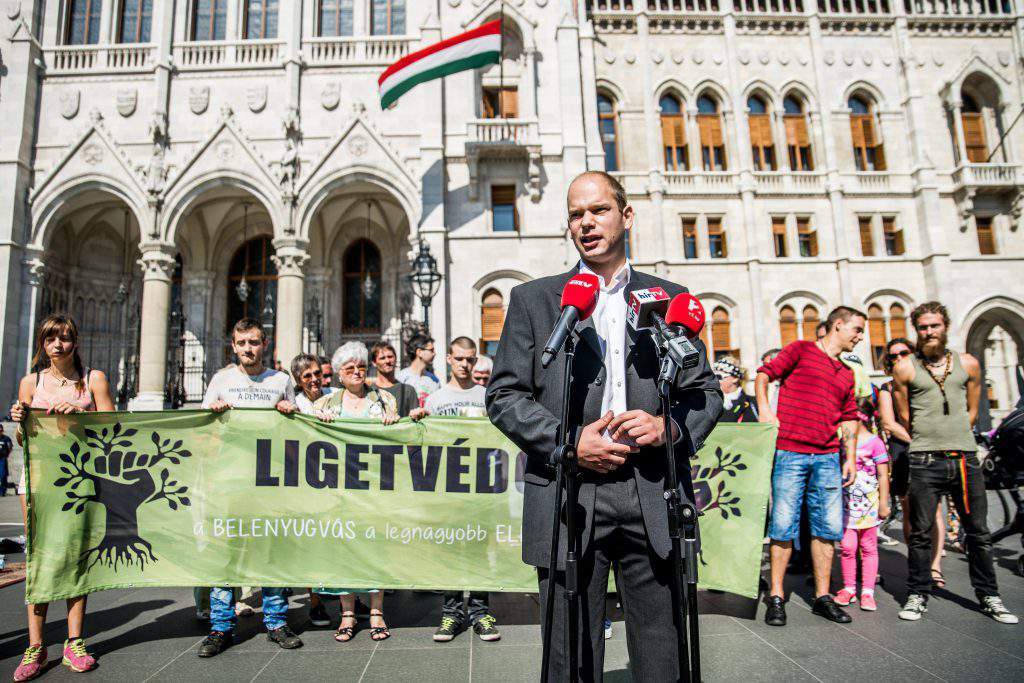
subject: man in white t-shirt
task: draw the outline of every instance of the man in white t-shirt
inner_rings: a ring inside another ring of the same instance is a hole
[[[397,381],[403,383],[411,385],[416,390],[420,406],[424,408],[426,399],[430,394],[440,388],[440,381],[431,369],[435,354],[435,347],[434,340],[425,335],[416,335],[410,339],[408,346],[412,354],[410,365],[398,371],[395,376]]]
[[[265,367],[262,361],[267,342],[259,322],[251,318],[243,318],[236,323],[231,332],[232,347],[239,363],[218,371],[208,384],[202,407],[219,413],[234,408],[275,408],[284,415],[296,412],[292,380],[286,373]],[[198,656],[204,658],[215,656],[231,645],[236,618],[232,588],[215,587],[210,589],[210,610],[211,632],[199,647]],[[284,588],[262,588],[262,611],[268,639],[285,649],[294,649],[302,646],[302,642],[287,624],[288,603]]]
[[[481,417],[486,416],[485,398],[486,387],[475,383],[472,375],[477,359],[477,347],[472,339],[462,336],[454,339],[449,346],[446,359],[451,371],[451,378],[448,383],[427,397],[425,407],[428,415]],[[466,626],[467,618],[475,633],[484,641],[495,641],[501,638],[495,620],[489,611],[487,592],[470,592],[468,604],[468,613],[463,598],[463,591],[445,591],[441,623],[433,637],[436,642],[449,642]]]

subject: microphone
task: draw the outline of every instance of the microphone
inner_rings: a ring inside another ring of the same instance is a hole
[[[569,280],[563,289],[561,299],[562,311],[548,340],[544,347],[542,355],[542,367],[546,369],[561,349],[569,333],[573,331],[578,322],[585,320],[590,317],[597,305],[599,289],[599,282],[596,275],[589,273],[579,273]]]
[[[636,330],[652,329],[660,346],[664,349],[678,368],[685,369],[696,366],[699,361],[699,352],[689,339],[698,336],[704,324],[705,315],[703,307],[697,299],[688,293],[683,293],[670,300],[667,294],[661,287],[631,291],[627,319],[631,327]]]

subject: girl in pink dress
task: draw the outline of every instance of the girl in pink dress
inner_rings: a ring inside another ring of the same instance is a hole
[[[28,409],[44,410],[49,414],[67,414],[90,411],[110,411],[115,409],[108,382],[103,372],[84,368],[78,350],[78,329],[73,319],[65,315],[49,315],[40,325],[33,365],[38,370],[23,377],[20,383],[18,397],[10,412],[13,420],[20,422],[25,418]],[[95,669],[96,661],[87,651],[82,635],[86,602],[85,596],[67,599],[68,638],[64,641],[62,664],[77,673]],[[28,604],[29,645],[14,675],[14,681],[27,681],[39,676],[46,667],[47,653],[43,639],[48,604]],[[25,474],[23,469],[19,489],[27,528],[27,513],[25,501]],[[33,481],[33,487],[41,485]],[[20,444],[20,430],[17,436]]]
[[[861,580],[860,605],[862,610],[875,611],[874,591],[879,565],[877,541],[878,524],[889,515],[889,459],[884,442],[870,430],[875,425],[875,409],[871,397],[858,400],[857,471],[853,484],[844,490],[844,504],[845,532],[841,542],[841,564],[843,587],[834,598],[838,605],[848,605],[857,600],[857,556],[859,550],[861,562]]]

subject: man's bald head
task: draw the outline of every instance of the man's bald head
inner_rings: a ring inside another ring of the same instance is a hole
[[[592,171],[586,171],[576,176],[571,182],[569,188],[570,192],[573,185],[584,179],[598,179],[603,180],[612,191],[614,199],[619,211],[623,211],[627,205],[626,191],[622,185],[615,177],[604,171],[594,170]]]

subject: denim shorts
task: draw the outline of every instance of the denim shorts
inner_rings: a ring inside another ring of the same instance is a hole
[[[772,477],[772,510],[768,534],[772,540],[789,541],[798,539],[803,505],[806,500],[811,535],[825,540],[840,541],[844,532],[843,523],[842,479],[839,453],[819,454],[806,454],[777,449]]]

